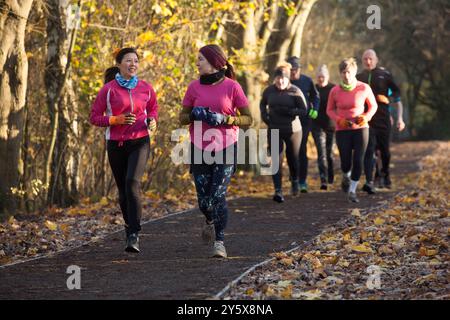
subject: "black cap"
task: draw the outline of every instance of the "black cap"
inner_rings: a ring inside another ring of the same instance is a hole
[[[294,56],[291,57],[287,59],[287,62],[290,63],[293,69],[301,68],[300,59],[298,57]]]

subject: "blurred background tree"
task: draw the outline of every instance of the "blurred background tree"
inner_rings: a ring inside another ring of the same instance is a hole
[[[422,139],[448,139],[450,134],[448,124],[450,90],[447,85],[449,78],[449,0],[424,1],[388,0],[373,1],[327,0],[290,1],[286,0],[221,1],[205,0],[194,1],[180,0],[147,1],[143,0],[40,0],[16,1],[2,0],[0,4],[0,34],[2,49],[0,53],[0,90],[1,94],[0,133],[0,215],[17,211],[45,210],[49,206],[70,206],[87,197],[94,202],[105,196],[115,196],[115,190],[106,155],[104,130],[91,126],[88,120],[91,104],[102,85],[104,70],[114,64],[113,50],[125,46],[136,46],[141,54],[139,77],[153,84],[157,93],[160,107],[160,120],[158,132],[152,139],[152,152],[143,182],[144,192],[158,196],[169,192],[174,194],[193,188],[187,166],[174,166],[169,155],[175,143],[171,141],[171,132],[179,127],[177,117],[187,85],[198,76],[195,64],[198,50],[204,44],[217,43],[225,48],[238,73],[238,78],[248,96],[256,127],[260,126],[258,103],[263,89],[270,83],[271,75],[276,65],[291,55],[301,56],[303,67],[302,72],[314,78],[317,67],[324,62],[328,65],[334,82],[338,81],[337,65],[343,57],[354,56],[359,59],[365,48],[375,48],[380,58],[380,64],[391,70],[403,89],[403,99],[406,110],[408,130],[401,138]],[[368,6],[374,4],[381,8],[381,30],[369,30],[366,25]]]

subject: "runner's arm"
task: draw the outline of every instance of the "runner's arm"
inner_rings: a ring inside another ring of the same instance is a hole
[[[226,119],[226,124],[231,125],[235,125],[240,127],[243,126],[251,126],[253,121],[253,119],[249,108],[247,107],[240,107],[242,108],[237,108],[236,116],[227,116]]]
[[[320,95],[317,89],[312,81],[311,81],[309,98],[310,100],[310,102],[314,110],[318,111],[320,106]]]
[[[191,117],[191,113],[193,109],[193,107],[183,106],[181,112],[180,110],[179,117],[180,125],[187,125],[194,121],[193,120]]]
[[[397,108],[397,116],[398,114],[397,127],[400,132],[401,131],[405,128],[405,124],[403,118],[403,105],[401,101],[401,94],[400,89],[394,80],[392,75],[390,74],[389,73],[388,82],[388,87],[391,89],[392,93],[393,101],[392,105]]]

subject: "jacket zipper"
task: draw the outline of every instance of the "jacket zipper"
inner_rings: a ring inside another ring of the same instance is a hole
[[[132,90],[128,89],[130,99],[131,107],[131,113],[133,113],[134,109],[134,105],[132,97],[131,91]]]
[[[131,109],[131,113],[135,112],[134,111],[134,103],[132,97],[131,91],[132,90],[128,89],[130,99]],[[119,143],[119,147],[123,146],[124,139],[124,135],[122,135],[122,138],[120,142]]]

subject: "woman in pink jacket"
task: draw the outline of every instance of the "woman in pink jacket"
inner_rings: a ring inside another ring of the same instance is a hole
[[[362,172],[362,165],[365,152],[368,142],[368,137],[369,127],[368,123],[377,110],[377,104],[371,88],[367,84],[357,81],[356,77],[357,69],[356,59],[350,58],[342,61],[339,66],[340,75],[342,80],[339,86],[335,86],[330,92],[328,99],[327,109],[327,113],[330,118],[336,122],[336,142],[339,150],[341,163],[341,168],[343,172],[342,188],[344,192],[348,192],[348,198],[350,202],[359,202],[356,193],[357,186]]]
[[[107,152],[113,175],[117,184],[119,196],[119,202],[125,223],[125,229],[127,238],[125,251],[132,252],[139,252],[139,240],[138,233],[141,229],[140,220],[142,210],[140,200],[140,181],[143,175],[150,151],[149,132],[153,132],[156,127],[156,123],[158,106],[155,92],[150,84],[138,79],[137,75],[139,60],[136,48],[123,48],[115,56],[116,66],[107,69],[105,73],[105,84],[101,89],[96,98],[91,110],[90,121],[93,125],[106,128]]]
[[[197,64],[200,77],[190,83],[183,99],[183,107],[179,117],[182,125],[190,124],[191,148],[191,171],[193,175],[197,194],[199,208],[205,216],[205,220],[202,224],[202,237],[206,244],[213,244],[211,257],[226,258],[227,254],[224,243],[224,233],[228,219],[228,209],[226,199],[227,189],[237,164],[237,154],[238,130],[240,126],[249,126],[253,122],[248,106],[248,101],[240,85],[236,80],[233,66],[229,62],[224,52],[219,46],[211,44],[201,47],[198,53]]]

